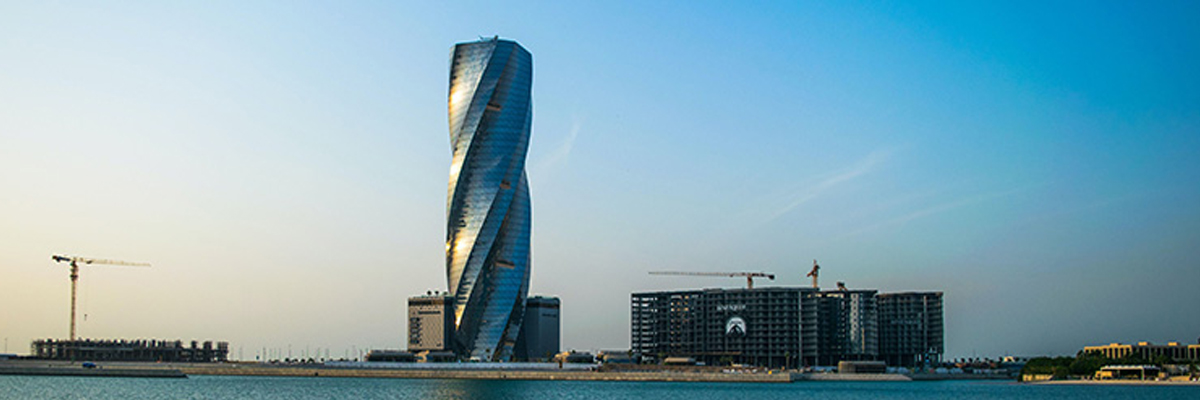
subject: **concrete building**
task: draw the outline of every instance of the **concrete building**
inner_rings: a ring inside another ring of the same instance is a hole
[[[548,361],[560,352],[561,327],[560,314],[560,301],[557,297],[543,296],[534,296],[528,298],[525,303],[525,314],[514,350],[514,359],[521,361]]]
[[[448,108],[452,154],[447,201],[446,267],[449,291],[454,298],[454,319],[455,333],[452,347],[459,355],[482,361],[509,361],[518,336],[528,290],[531,264],[530,244],[531,228],[530,196],[525,169],[532,119],[532,55],[516,42],[493,38],[454,45],[451,57]]]
[[[843,361],[877,360],[879,352],[878,310],[876,300],[877,290],[838,290],[818,292],[818,351],[816,365],[831,366]]]
[[[643,360],[661,362],[669,357],[688,358],[711,365],[738,364],[775,367],[834,366],[843,361],[883,361],[892,366],[911,366],[940,361],[943,350],[942,296],[940,292],[902,293],[878,293],[874,290],[852,290],[822,291],[805,287],[769,287],[753,289],[713,289],[636,293],[631,294],[631,351]]]
[[[228,342],[208,342],[191,341],[187,347],[182,340],[169,341],[165,340],[94,340],[90,339],[60,340],[35,340],[31,345],[31,356],[38,359],[84,361],[132,361],[155,362],[192,362],[196,363],[223,362],[228,358],[229,346]]]
[[[454,298],[447,295],[441,294],[429,294],[422,296],[416,296],[408,299],[408,351],[415,353],[422,351],[445,351],[450,348],[453,339],[454,327]]]
[[[816,289],[771,287],[752,289],[714,289],[637,293],[631,295],[631,351],[644,360],[660,362],[668,358],[691,358],[710,365],[735,363],[775,367],[796,367],[816,363],[818,353],[818,313]]]
[[[910,367],[940,362],[944,349],[944,334],[942,292],[904,292],[900,293],[881,293],[876,296],[878,310],[879,340],[879,357],[889,365]]]
[[[1134,357],[1149,361],[1162,357],[1168,358],[1174,361],[1182,361],[1195,362],[1200,361],[1200,344],[1184,345],[1177,342],[1169,342],[1164,345],[1156,345],[1149,342],[1140,342],[1136,344],[1127,344],[1113,343],[1101,346],[1087,346],[1082,350],[1086,354],[1097,354],[1112,359],[1117,359],[1129,357]]]

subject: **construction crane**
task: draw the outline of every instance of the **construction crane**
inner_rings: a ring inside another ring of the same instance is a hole
[[[817,263],[817,260],[813,259],[813,266],[810,272],[805,277],[812,277],[813,288],[819,289],[818,280],[819,271],[820,267]]]
[[[688,276],[705,276],[728,277],[745,277],[747,281],[747,289],[753,289],[753,279],[757,277],[764,277],[774,281],[776,275],[762,272],[698,272],[676,271],[651,271],[649,275],[665,275]]]
[[[69,262],[71,268],[70,272],[71,286],[70,330],[69,339],[73,341],[76,336],[76,299],[79,264],[92,265],[112,265],[131,266],[150,267],[149,263],[142,263],[88,258],[82,257],[72,257],[56,255],[52,255],[52,259],[56,262]]]

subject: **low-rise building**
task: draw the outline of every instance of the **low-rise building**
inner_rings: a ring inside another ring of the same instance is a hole
[[[596,356],[597,360],[605,364],[636,364],[636,360],[629,351],[607,351],[601,350]]]
[[[1177,342],[1169,342],[1164,345],[1158,345],[1143,341],[1136,344],[1128,344],[1114,343],[1098,346],[1085,346],[1083,350],[1084,354],[1096,354],[1112,359],[1118,359],[1132,357],[1151,361],[1158,358],[1165,357],[1173,361],[1200,361],[1200,344],[1184,345]]]
[[[561,363],[596,363],[596,356],[589,352],[578,352],[571,350],[573,351],[563,352],[554,356],[554,361]]]
[[[881,361],[842,361],[838,363],[838,373],[843,374],[881,374],[887,372],[887,367],[885,363]]]
[[[408,351],[412,352],[431,351],[438,352],[451,350],[455,324],[454,315],[454,301],[453,297],[443,294],[430,293],[426,295],[410,297],[408,301]]]
[[[137,361],[160,362],[224,362],[228,359],[229,342],[191,341],[188,347],[180,340],[169,341],[165,340],[97,340],[90,339],[60,340],[47,339],[31,342],[31,358],[54,360],[93,361]]]
[[[413,353],[407,351],[393,350],[371,350],[366,356],[366,362],[414,362],[418,360]]]
[[[524,317],[518,335],[517,343],[514,347],[514,358],[519,361],[548,361],[560,352],[561,327],[560,314],[560,301],[558,297],[544,296],[531,296],[526,299]]]
[[[439,352],[427,351],[423,351],[415,354],[419,362],[437,363],[438,362],[453,362],[457,360],[457,356],[453,352],[445,351]]]
[[[1111,365],[1102,367],[1095,374],[1094,378],[1099,380],[1116,379],[1135,379],[1142,380],[1159,378],[1162,374],[1162,370],[1158,367],[1153,365]]]

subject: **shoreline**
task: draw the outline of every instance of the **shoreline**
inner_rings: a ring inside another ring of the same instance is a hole
[[[188,375],[178,369],[162,368],[84,368],[80,366],[0,366],[0,375],[50,376],[104,377],[153,378],[182,378],[186,379]]]
[[[1115,379],[1111,380],[1056,380],[1029,382],[1022,383],[1036,385],[1069,385],[1088,386],[1092,385],[1109,386],[1200,386],[1200,381],[1187,381],[1179,380],[1175,381],[1143,380],[1124,380]]]
[[[334,365],[278,365],[254,363],[198,363],[102,362],[101,368],[83,369],[75,362],[22,360],[18,361],[0,361],[0,371],[22,369],[29,371],[25,374],[58,375],[71,375],[67,372],[77,372],[84,376],[118,376],[145,377],[176,374],[182,377],[196,375],[225,376],[326,377],[413,379],[510,380],[649,382],[710,382],[743,383],[844,382],[904,382],[938,380],[993,380],[1010,378],[975,376],[931,375],[806,373],[786,371],[744,372],[740,373],[696,371],[647,370],[631,371],[601,371],[593,369],[521,369],[518,365],[511,368],[418,368]]]
[[[651,382],[724,382],[789,383],[793,381],[789,373],[734,374],[695,372],[603,372],[591,370],[519,370],[497,369],[421,369],[306,366],[264,366],[260,365],[214,366],[177,366],[182,371],[190,375],[271,376],[294,377],[343,377],[366,378],[423,379],[500,380],[614,381]]]

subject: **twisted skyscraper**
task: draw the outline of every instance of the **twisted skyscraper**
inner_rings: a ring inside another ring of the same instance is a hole
[[[530,200],[525,171],[525,161],[531,129],[532,111],[531,103],[532,55],[516,42],[494,38],[475,42],[457,44],[452,52],[449,94],[449,125],[453,157],[449,179],[447,220],[446,263],[449,292],[454,298],[455,327],[454,347],[459,354],[486,361],[505,361],[511,358],[523,316],[530,275]]]

